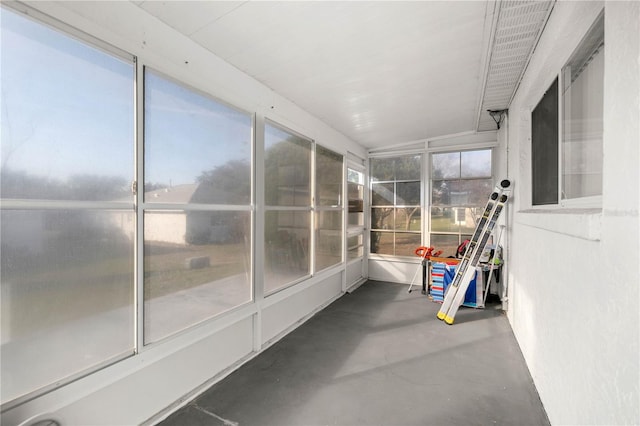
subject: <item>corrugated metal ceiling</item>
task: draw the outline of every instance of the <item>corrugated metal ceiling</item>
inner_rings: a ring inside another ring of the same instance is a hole
[[[550,12],[553,1],[503,1],[497,5],[498,11],[494,35],[489,53],[488,67],[482,99],[482,103],[479,109],[478,131],[492,130],[496,128],[496,121],[486,112],[506,109],[509,105]]]

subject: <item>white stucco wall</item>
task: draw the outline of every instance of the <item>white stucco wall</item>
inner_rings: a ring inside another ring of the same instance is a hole
[[[508,266],[509,294],[508,316],[552,424],[599,425],[640,424],[639,298],[640,270],[639,230],[640,96],[640,2],[558,2],[555,7],[509,110],[509,122],[502,132],[507,134],[508,170],[516,185],[510,214]],[[604,144],[604,184],[602,209],[531,210],[531,184],[530,113],[604,6],[605,12]]]

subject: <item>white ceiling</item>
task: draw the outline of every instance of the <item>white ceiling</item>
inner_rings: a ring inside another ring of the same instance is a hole
[[[532,46],[545,19],[549,2],[437,1],[134,1],[138,6],[333,127],[367,148],[374,148],[446,135],[487,129],[487,120],[485,93],[501,83],[489,78],[491,52],[498,37],[494,37],[500,11],[514,6],[538,23],[533,30]],[[507,101],[492,101],[491,109],[505,108],[516,83],[509,81],[510,87],[501,87],[501,92],[508,92]],[[513,74],[520,74],[528,58],[528,53],[521,62],[520,70],[514,69]],[[525,17],[524,25],[533,26]],[[523,10],[523,4],[533,6]],[[496,128],[491,120],[489,128]]]

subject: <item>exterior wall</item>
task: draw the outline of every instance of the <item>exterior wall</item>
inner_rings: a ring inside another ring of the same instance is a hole
[[[639,250],[639,152],[640,130],[640,2],[560,2],[556,4],[509,110],[509,123],[501,129],[499,140],[507,145],[509,177],[515,181],[514,196],[509,211],[509,235],[507,260],[509,291],[508,316],[552,424],[640,424],[639,318],[638,311],[640,272],[638,268]],[[604,143],[604,184],[602,209],[531,209],[531,162],[530,113],[604,6],[605,14]]]
[[[421,268],[421,261],[419,257],[416,257],[415,260],[411,258],[401,259],[403,258],[373,259],[369,259],[369,279],[374,280],[398,283],[409,283],[418,268]],[[414,284],[421,286],[421,273],[419,273]]]
[[[239,307],[221,316],[165,340],[140,349],[140,353],[15,407],[2,413],[1,423],[9,425],[29,424],[40,419],[58,419],[61,424],[119,425],[152,423],[161,417],[165,409],[174,407],[218,380],[269,346],[313,314],[343,294],[345,265],[330,268],[311,278],[267,297],[262,293],[262,272],[264,265],[264,253],[259,248],[255,254],[254,268],[256,285],[253,302]],[[256,114],[256,136],[259,142],[264,135],[260,127],[265,119],[270,119],[309,137],[326,147],[347,156],[348,151],[363,158],[367,155],[363,148],[258,82],[192,42],[130,2],[37,2],[26,2],[33,8],[112,45],[136,56],[141,63],[240,108]],[[258,192],[254,247],[264,247],[263,195]],[[185,216],[181,216],[182,234],[175,230],[175,240],[184,239]],[[255,153],[258,160],[264,155],[258,142]]]
[[[187,232],[187,215],[184,213],[164,213],[162,214],[151,215],[145,219],[146,225],[145,236],[147,240],[178,244],[186,244],[185,236]]]

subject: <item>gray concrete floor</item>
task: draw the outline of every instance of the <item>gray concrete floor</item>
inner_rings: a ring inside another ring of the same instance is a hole
[[[461,307],[451,327],[436,319],[436,314],[440,305],[431,301],[416,286],[411,294],[406,285],[369,281],[352,293],[342,297],[271,347],[160,423],[164,426],[235,425],[550,425],[505,314],[493,306],[480,310]]]

